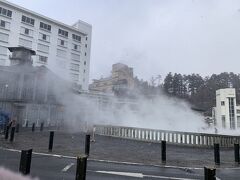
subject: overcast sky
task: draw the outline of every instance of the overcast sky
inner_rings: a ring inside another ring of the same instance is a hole
[[[106,76],[110,74],[112,64],[118,62],[125,63],[134,68],[134,74],[148,81],[152,75],[154,76],[160,74],[164,77],[168,72],[189,73],[198,73],[205,75],[227,71],[232,71],[239,74],[240,68],[240,1],[222,0],[126,0],[23,0],[8,0],[26,8],[70,25],[79,19],[91,23],[93,28],[92,35],[92,44],[90,68],[90,78],[99,78],[101,75]]]

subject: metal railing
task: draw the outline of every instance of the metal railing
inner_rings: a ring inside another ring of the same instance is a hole
[[[117,137],[136,140],[151,142],[159,142],[159,143],[163,140],[164,140],[170,144],[188,145],[191,146],[211,147],[215,145],[213,144],[218,142],[221,147],[231,147],[236,143],[240,143],[240,136],[223,135],[213,134],[198,133],[190,132],[170,131],[164,130],[148,129],[132,127],[113,126],[99,125],[95,125],[94,128],[95,133],[101,135]]]

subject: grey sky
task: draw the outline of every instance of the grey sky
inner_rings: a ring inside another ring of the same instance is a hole
[[[79,19],[90,23],[93,27],[92,50],[91,55],[90,78],[98,78],[102,75],[107,77],[110,73],[112,63],[121,62],[133,67],[136,75],[148,81],[151,76],[160,74],[164,76],[167,72],[192,73],[199,73],[205,75],[227,71],[239,72],[240,66],[240,1],[222,0],[135,0],[36,0],[9,0],[19,5],[63,22],[67,24],[72,24]]]

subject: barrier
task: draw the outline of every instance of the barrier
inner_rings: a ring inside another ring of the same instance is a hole
[[[163,130],[149,129],[130,127],[115,126],[95,125],[94,128],[96,134],[123,138],[143,141],[152,142],[158,142],[165,141],[169,144],[174,144],[194,146],[211,147],[213,147],[215,143],[217,143],[222,147],[233,147],[235,143],[236,144],[240,144],[240,136],[223,135],[213,134],[199,133],[189,132],[171,131]]]

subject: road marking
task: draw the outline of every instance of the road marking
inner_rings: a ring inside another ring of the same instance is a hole
[[[142,178],[144,177],[142,173],[136,173],[126,172],[122,172],[108,171],[94,171],[98,173],[109,174],[123,176],[133,177]]]
[[[141,178],[147,177],[148,178],[166,179],[175,180],[195,180],[197,179],[181,178],[174,177],[168,176],[163,176],[149,175],[145,175],[141,173],[124,172],[111,171],[94,171],[98,173],[108,174],[122,176],[134,177]]]
[[[70,163],[70,164],[66,166],[66,167],[62,169],[62,172],[67,172],[74,164],[75,163]]]

